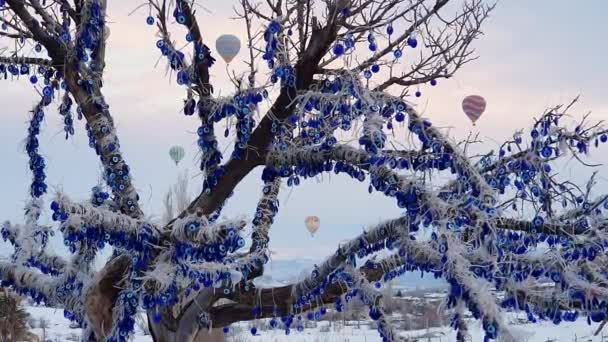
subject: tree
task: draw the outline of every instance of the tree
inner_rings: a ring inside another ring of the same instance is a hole
[[[235,93],[227,97],[215,97],[210,71],[216,59],[205,43],[193,1],[150,0],[144,5],[152,14],[145,20],[158,31],[156,45],[185,93],[183,114],[200,118],[199,137],[203,191],[178,215],[163,226],[145,221],[132,180],[133,174],[121,152],[121,146],[103,90],[107,30],[105,0],[0,0],[0,38],[6,47],[0,61],[0,72],[7,79],[27,78],[42,92],[33,110],[26,145],[33,177],[23,225],[4,224],[2,236],[16,247],[12,261],[0,264],[1,283],[48,305],[64,307],[66,317],[81,324],[87,340],[123,341],[131,336],[139,307],[147,311],[154,341],[191,341],[210,328],[226,327],[235,322],[271,318],[270,327],[290,330],[299,314],[313,320],[323,315],[331,304],[339,311],[354,298],[362,299],[385,341],[399,340],[383,310],[382,298],[374,285],[415,270],[445,278],[451,286],[446,303],[461,342],[467,337],[466,310],[482,322],[488,339],[518,340],[517,332],[502,319],[505,309],[524,310],[530,319],[573,320],[580,314],[597,323],[606,319],[605,220],[606,195],[592,199],[594,178],[581,188],[550,168],[568,154],[583,162],[587,151],[607,139],[606,131],[584,119],[572,129],[562,121],[572,106],[559,106],[542,113],[527,134],[517,133],[496,152],[471,157],[466,151],[473,139],[457,144],[417,113],[408,100],[414,87],[449,77],[475,58],[471,43],[481,35],[481,25],[495,6],[480,0],[465,1],[454,11],[445,0],[294,0],[240,1],[239,15],[247,29],[247,72],[233,77]],[[256,288],[252,281],[261,275],[268,257],[269,231],[279,207],[277,196],[285,178],[288,187],[330,171],[370,184],[369,189],[393,197],[406,214],[369,228],[362,235],[342,245],[304,280],[278,288]],[[67,138],[74,132],[74,113],[85,121],[91,144],[102,164],[105,184],[94,188],[91,201],[76,202],[59,192],[50,203],[54,220],[73,254],[68,260],[45,249],[52,228],[39,223],[46,188],[44,166],[37,139],[46,110],[58,101]],[[245,251],[244,220],[219,220],[221,210],[236,186],[255,168],[263,168],[261,197],[254,214],[249,250]],[[230,156],[219,151],[215,131],[224,127],[237,140]],[[99,273],[91,268],[92,257],[107,244],[114,248],[114,256]],[[177,25],[186,30],[186,46],[171,34]],[[429,241],[417,239],[419,229],[433,230]],[[382,250],[390,251],[373,260],[359,261]],[[411,139],[404,141],[392,133],[408,131]],[[402,149],[390,148],[397,139]],[[354,135],[358,144],[349,143]]]
[[[42,317],[41,317],[39,321],[39,327],[42,331],[42,341],[45,342],[46,342],[46,330],[50,327],[49,322],[46,318]]]
[[[13,293],[3,290],[0,296],[0,341],[17,341],[24,340],[29,337],[29,328],[27,323],[29,315],[25,309],[21,304],[21,298]]]

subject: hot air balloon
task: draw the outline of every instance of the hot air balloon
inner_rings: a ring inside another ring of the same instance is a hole
[[[316,216],[307,216],[305,220],[305,224],[307,229],[311,234],[313,236],[318,231],[320,224],[320,219]]]
[[[216,50],[228,65],[232,61],[235,56],[239,53],[241,45],[240,39],[233,35],[227,34],[219,37],[216,41]]]
[[[183,147],[179,146],[174,146],[170,148],[169,153],[169,154],[171,158],[175,163],[177,165],[183,158],[185,154],[185,151]]]
[[[462,105],[463,110],[467,116],[472,122],[474,126],[475,123],[482,115],[486,108],[486,102],[484,98],[478,95],[471,95],[464,98]]]

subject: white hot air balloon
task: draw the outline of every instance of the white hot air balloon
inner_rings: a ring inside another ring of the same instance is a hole
[[[173,161],[174,161],[176,165],[182,160],[185,155],[185,151],[183,147],[179,146],[174,146],[170,148],[169,153],[170,156]]]
[[[216,49],[220,55],[224,60],[228,65],[239,52],[241,46],[241,42],[239,38],[235,36],[230,34],[226,34],[219,37],[216,41]]]
[[[315,216],[309,216],[305,218],[305,223],[307,230],[311,233],[312,237],[318,230],[320,226],[320,221],[319,217]]]

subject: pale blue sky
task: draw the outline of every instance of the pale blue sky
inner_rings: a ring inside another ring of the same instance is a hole
[[[483,37],[474,44],[480,59],[464,67],[453,79],[441,81],[437,87],[423,87],[424,96],[416,102],[420,110],[438,126],[451,127],[454,138],[464,138],[472,129],[487,141],[486,147],[491,148],[518,128],[530,126],[532,117],[552,105],[567,102],[579,93],[582,100],[573,112],[579,116],[591,110],[597,120],[608,119],[608,101],[605,82],[608,78],[608,68],[603,61],[608,53],[606,42],[608,30],[603,17],[608,10],[608,2],[601,0],[572,1],[560,0],[502,0],[486,24]],[[147,13],[139,12],[128,18],[127,14],[137,3],[125,0],[121,5],[111,1],[109,12],[112,22],[108,53],[105,93],[117,126],[125,158],[131,166],[146,214],[161,215],[161,197],[176,177],[178,170],[189,168],[193,176],[197,169],[195,136],[198,120],[179,113],[184,91],[164,77],[164,62],[154,67],[159,55],[154,45],[154,31],[143,22]],[[367,193],[367,184],[333,176],[324,176],[324,182],[309,181],[292,191],[285,189],[281,195],[281,209],[271,233],[271,247],[283,258],[294,256],[323,257],[332,251],[339,241],[355,236],[364,226],[400,214],[392,200]],[[28,112],[35,102],[32,88],[24,80],[19,82],[0,81],[0,110],[3,116],[0,130],[0,220],[20,221],[30,179],[23,143],[26,132]],[[47,114],[40,152],[48,159],[48,183],[64,190],[73,198],[88,198],[90,189],[99,180],[98,158],[89,147],[82,122],[76,122],[76,137],[65,142],[61,130],[61,117],[55,112]],[[199,20],[205,37],[211,42],[222,33],[243,34],[240,24],[230,21],[232,1],[209,0],[203,4],[214,13],[199,12]],[[258,172],[253,172],[237,189],[224,214],[228,215],[243,214],[252,216],[260,191]],[[476,127],[471,126],[460,109],[462,97],[475,92],[487,98],[488,109]],[[226,93],[230,92],[223,63],[219,62],[213,70],[216,90]],[[178,169],[168,158],[167,151],[174,143],[186,146],[186,157]],[[303,227],[304,217],[313,214],[321,218],[321,231],[312,239]],[[576,177],[587,173],[573,166],[563,170]],[[191,181],[193,193],[198,192],[197,178]],[[0,250],[9,251],[3,243]],[[597,156],[600,161],[608,158]]]

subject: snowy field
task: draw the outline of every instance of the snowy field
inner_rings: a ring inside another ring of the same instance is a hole
[[[380,342],[381,340],[375,330],[369,328],[365,322],[361,322],[359,329],[356,322],[349,322],[345,325],[333,323],[331,327],[326,321],[318,323],[316,328],[309,328],[299,333],[293,328],[289,336],[285,336],[284,331],[260,331],[257,336],[252,336],[249,329],[249,323],[243,323],[237,326],[233,326],[228,336],[228,342],[247,342],[251,341],[268,342]],[[579,342],[608,342],[608,330],[604,332],[604,336],[592,336],[598,325],[588,326],[584,318],[576,322],[566,324],[554,325],[550,322],[545,322],[538,324],[523,324],[516,326],[523,334],[521,338],[521,342],[546,342],[550,341]],[[81,329],[71,329],[68,321],[63,318],[63,310],[35,307],[27,307],[28,311],[31,315],[32,321],[39,321],[41,317],[48,321],[48,327],[46,331],[46,339],[52,341],[77,341],[81,333]],[[455,332],[447,328],[436,328],[434,329],[403,332],[403,336],[415,337],[421,342],[442,342],[455,341]],[[469,327],[473,342],[483,341],[483,336],[481,328],[477,322],[470,322]],[[151,341],[150,337],[144,335],[141,329],[137,328],[135,342]],[[34,328],[33,332],[41,337],[43,333],[41,328]],[[520,316],[510,316],[514,321]],[[259,326],[259,330],[265,329]]]

